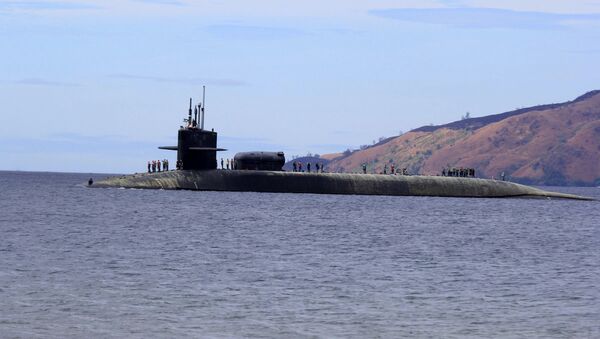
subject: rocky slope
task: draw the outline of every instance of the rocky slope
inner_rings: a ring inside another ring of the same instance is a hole
[[[422,127],[362,150],[335,156],[323,155],[329,159],[328,170],[343,172],[360,172],[363,163],[368,163],[369,172],[381,172],[386,164],[393,164],[398,168],[407,168],[410,173],[437,175],[446,167],[468,167],[477,169],[477,176],[486,178],[497,177],[503,172],[513,181],[530,184],[549,185],[600,185],[600,91],[592,91],[570,102],[532,107],[490,116],[461,120],[446,125]]]

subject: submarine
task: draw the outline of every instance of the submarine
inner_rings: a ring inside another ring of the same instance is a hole
[[[297,193],[361,195],[412,196],[460,197],[471,198],[551,198],[585,200],[595,200],[590,198],[576,195],[548,191],[511,182],[469,177],[456,177],[412,175],[293,172],[284,171],[285,157],[284,152],[271,152],[261,151],[237,153],[234,157],[232,169],[217,169],[217,152],[227,150],[217,147],[217,131],[204,129],[205,111],[205,89],[203,89],[203,101],[195,106],[193,115],[191,98],[187,117],[178,131],[177,146],[160,146],[159,149],[177,151],[177,165],[175,170],[115,176],[96,181],[90,180],[87,187],[98,188],[122,188],[180,190]]]

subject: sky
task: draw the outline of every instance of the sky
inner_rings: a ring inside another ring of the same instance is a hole
[[[219,132],[219,146],[229,150],[218,157],[232,158],[236,152],[257,150],[284,151],[287,158],[308,153],[323,154],[344,151],[429,124],[438,125],[458,120],[467,112],[474,117],[500,113],[522,107],[566,101],[600,87],[598,64],[600,53],[600,0],[318,0],[289,1],[275,0],[128,0],[0,1],[0,170],[124,173],[144,171],[147,160],[169,158],[173,164],[177,154],[156,148],[176,144],[177,130],[187,114],[190,96],[195,104],[202,99],[202,86],[206,86],[206,127]]]

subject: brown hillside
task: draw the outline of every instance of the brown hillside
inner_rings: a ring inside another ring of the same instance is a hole
[[[383,171],[384,165],[388,163],[388,167],[392,164],[399,168],[406,168],[412,173],[418,172],[427,158],[435,151],[441,149],[446,143],[451,142],[465,138],[470,132],[463,130],[454,130],[443,128],[430,133],[422,132],[409,132],[384,143],[373,146],[361,151],[357,151],[346,157],[335,159],[329,164],[329,168],[335,171],[346,172],[360,172],[363,163],[367,163],[369,172],[379,172]]]
[[[319,157],[328,160],[332,160],[336,158],[340,157],[344,154],[342,153],[333,153],[329,154],[324,154]]]
[[[488,177],[497,176],[503,172],[513,180],[527,183],[553,185],[575,184],[596,185],[600,183],[600,92],[595,91],[566,104],[556,104],[521,110],[520,114],[508,114],[504,119],[476,128],[456,128],[456,124],[448,127],[443,126],[428,132],[419,130],[412,131],[381,144],[333,160],[328,167],[333,170],[347,172],[359,172],[363,163],[369,163],[369,171],[381,172],[384,165],[394,163],[398,168],[407,167],[411,173],[428,174],[439,174],[444,167],[475,167],[479,177]]]

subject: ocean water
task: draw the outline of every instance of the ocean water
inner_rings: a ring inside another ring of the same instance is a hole
[[[600,338],[600,202],[557,200],[445,198],[428,197],[384,197],[114,189],[90,189],[83,186],[90,174],[0,172],[0,338],[126,337],[131,338],[165,337],[388,338],[408,337],[427,338]],[[556,190],[600,198],[600,188],[550,188]]]

